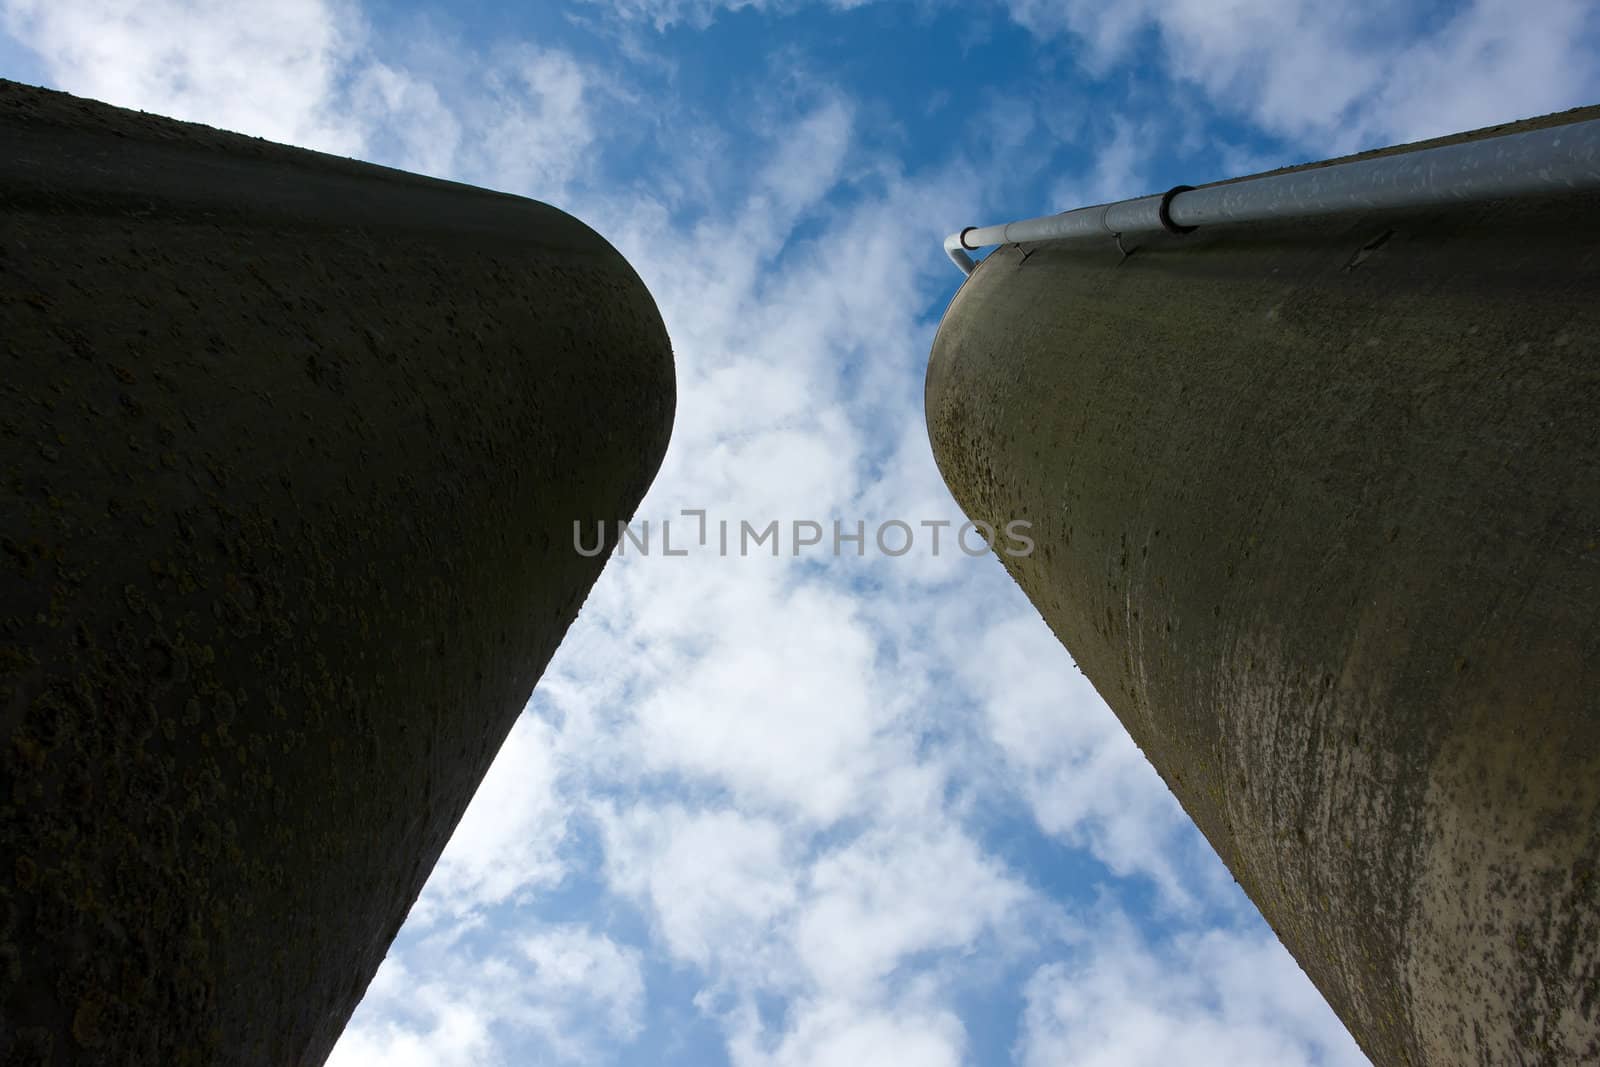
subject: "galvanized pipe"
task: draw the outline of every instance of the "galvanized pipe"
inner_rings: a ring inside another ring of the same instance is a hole
[[[1486,200],[1600,188],[1600,119],[1582,122],[1195,188],[1178,186],[1168,192],[997,225],[965,229],[946,238],[945,252],[968,275],[976,266],[968,253],[987,246],[1050,242],[1096,237],[1116,239],[1160,232],[1185,233],[1204,225],[1322,216],[1343,212],[1422,207],[1438,203]]]

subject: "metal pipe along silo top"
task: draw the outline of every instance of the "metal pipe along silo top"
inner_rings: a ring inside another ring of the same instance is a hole
[[[1163,193],[993,226],[970,227],[948,236],[944,245],[946,254],[967,275],[975,266],[968,253],[990,245],[1043,243],[1091,238],[1129,239],[1165,232],[1180,234],[1217,224],[1307,219],[1332,214],[1401,209],[1424,209],[1445,204],[1560,193],[1600,187],[1600,118],[1438,144],[1401,153],[1379,153],[1195,188],[1181,185]]]

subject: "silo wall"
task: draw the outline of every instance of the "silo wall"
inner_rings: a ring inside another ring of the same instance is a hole
[[[572,524],[630,517],[668,445],[675,400],[670,344],[650,295],[623,257],[579,221],[541,203],[300,150],[0,81],[0,460],[5,497],[0,579],[0,1056],[13,1063],[318,1064],[326,1057],[489,764],[605,562],[573,551]]]
[[[999,557],[1365,1051],[1377,1064],[1600,1062],[1600,300],[1600,197],[1575,194],[1162,236],[1121,255],[1112,243],[1001,248],[982,263],[955,297],[936,338],[925,390],[931,444],[949,488],[972,519],[1033,522],[1034,553]],[[1592,108],[1544,122],[1596,117]]]

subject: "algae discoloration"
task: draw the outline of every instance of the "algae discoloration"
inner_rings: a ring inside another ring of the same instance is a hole
[[[469,799],[604,562],[571,551],[571,523],[631,516],[666,450],[675,400],[670,348],[652,299],[622,257],[580,223],[543,204],[300,151],[0,81],[0,465],[6,500],[0,576],[0,1058],[45,1064],[320,1063],[332,1046]]]
[[[1113,247],[1001,249],[984,262],[957,295],[936,339],[926,390],[931,441],[946,482],[971,518],[1032,520],[1038,551],[1002,560],[1367,1053],[1379,1064],[1600,1062],[1600,563],[1600,248],[1593,226],[1600,199],[1586,194],[1153,238],[1124,260]]]

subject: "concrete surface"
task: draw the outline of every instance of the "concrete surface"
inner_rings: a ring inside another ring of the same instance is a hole
[[[926,383],[930,438],[946,482],[972,519],[1033,521],[1037,551],[1006,566],[1369,1056],[1378,1064],[1600,1063],[1600,301],[1600,198],[1592,195],[1220,230],[1149,240],[1125,259],[1105,244],[1002,249],[984,261],[955,297],[937,336]],[[1540,122],[1596,117],[1592,108]]]
[[[495,753],[604,563],[572,551],[572,522],[631,517],[666,449],[676,399],[669,342],[652,300],[624,259],[583,224],[542,203],[417,177],[0,81],[0,548],[0,1060],[34,1064],[318,1064],[326,1057]]]

